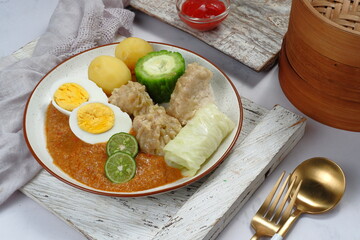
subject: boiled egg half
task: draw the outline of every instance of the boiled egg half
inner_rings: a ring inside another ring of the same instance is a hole
[[[71,112],[69,119],[70,128],[75,135],[81,140],[87,143],[92,144],[104,142],[108,141],[110,137],[116,133],[123,132],[129,133],[132,126],[132,121],[130,117],[127,113],[121,111],[119,107],[113,105],[106,102],[87,102],[82,104]]]
[[[64,79],[58,81],[54,83],[51,90],[52,98],[52,105],[58,110],[64,114],[69,115],[72,111],[83,103],[92,101],[107,102],[108,98],[101,88],[100,88],[93,82],[89,80],[85,79]]]

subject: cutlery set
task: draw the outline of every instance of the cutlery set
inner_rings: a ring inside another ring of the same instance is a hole
[[[323,213],[332,209],[341,199],[344,193],[346,184],[344,174],[341,168],[334,162],[326,158],[318,157],[306,160],[302,163],[287,177],[282,185],[280,185],[285,175],[285,172],[282,173],[275,185],[251,221],[251,226],[255,229],[255,233],[251,240],[255,240],[261,237],[272,237],[271,240],[282,240],[289,230],[292,225],[302,213],[315,214]]]
[[[294,206],[295,198],[292,198],[287,205],[288,199],[293,188],[296,188],[294,195],[296,196],[301,186],[301,182],[295,186],[295,178],[289,183],[290,176],[287,176],[286,180],[282,185],[278,191],[278,189],[283,178],[286,172],[283,172],[282,174],[256,214],[253,218],[251,222],[252,227],[254,228],[256,232],[250,240],[255,240],[262,236],[272,236],[277,233],[280,228],[290,216]],[[288,188],[285,194],[284,193],[285,189],[288,184]]]

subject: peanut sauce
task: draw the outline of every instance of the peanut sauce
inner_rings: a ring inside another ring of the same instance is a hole
[[[55,164],[63,171],[73,178],[86,185],[100,190],[126,192],[139,191],[157,187],[177,180],[183,178],[180,170],[171,167],[166,164],[164,157],[144,153],[140,153],[135,157],[136,165],[136,174],[134,178],[128,182],[119,184],[112,183],[105,175],[104,165],[107,159],[106,148],[106,143],[90,144],[84,142],[77,138],[72,132],[69,126],[69,117],[61,113],[50,104],[47,110],[45,127],[46,129],[47,147],[49,152],[52,157]]]

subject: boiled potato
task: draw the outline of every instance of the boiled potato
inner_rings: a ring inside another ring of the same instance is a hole
[[[102,55],[104,56],[99,56],[94,59],[90,64],[88,70],[88,78],[94,82],[109,96],[115,88],[118,88],[125,84],[132,79],[131,73],[129,69],[125,63],[116,57],[108,56]]]
[[[138,59],[144,56],[148,53],[153,51],[153,47],[146,41],[142,39],[135,37],[129,37],[120,42],[116,47],[115,52],[115,56],[124,62],[133,73],[135,66]]]

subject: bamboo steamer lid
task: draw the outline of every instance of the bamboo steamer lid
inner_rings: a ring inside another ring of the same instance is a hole
[[[360,68],[360,0],[293,0],[290,14],[289,27],[294,28],[300,38],[310,46],[322,55],[341,63]]]
[[[360,0],[334,0],[330,1],[324,0],[311,0],[310,2],[313,7],[320,13],[325,17],[345,28],[359,32],[360,32]]]

